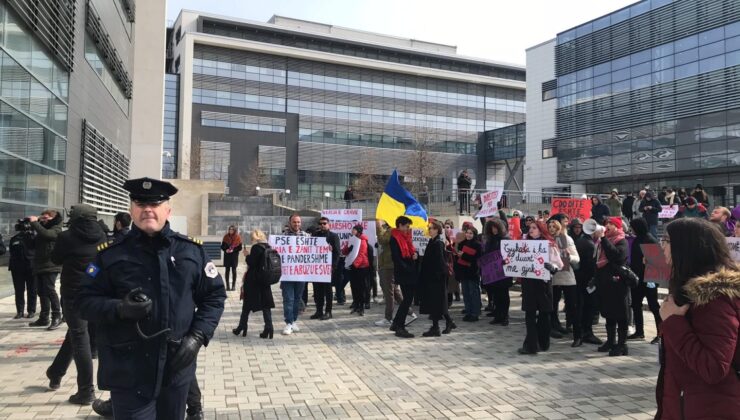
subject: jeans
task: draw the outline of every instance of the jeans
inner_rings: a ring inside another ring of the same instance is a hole
[[[328,313],[332,313],[332,283],[320,283],[314,282],[313,284],[314,296],[313,296],[316,307],[316,312],[320,314]]]
[[[25,269],[19,269],[11,270],[11,273],[15,294],[16,313],[24,313],[24,306],[27,304],[26,308],[28,313],[35,313],[36,311],[37,294],[36,285],[30,267]],[[24,293],[26,293],[27,299],[24,299]]]
[[[364,310],[364,305],[370,301],[365,301],[367,294],[367,281],[369,270],[368,268],[355,268],[349,271],[350,275],[350,284],[353,301],[352,306],[356,309],[360,310],[360,309]]]
[[[631,289],[632,299],[632,306],[636,333],[643,334],[644,336],[644,320],[642,306],[643,299],[647,298],[649,308],[654,317],[656,327],[660,328],[661,320],[660,314],[659,312],[660,306],[658,302],[658,291],[657,287],[653,288],[648,288],[644,282],[640,282],[638,286]]]
[[[658,237],[657,226],[658,225],[649,225],[649,232],[653,234],[653,236],[657,238]]]
[[[400,305],[402,298],[399,287],[393,282],[393,269],[379,269],[380,284],[385,304],[385,319],[391,322],[393,315],[394,303]]]
[[[282,293],[284,309],[284,318],[286,324],[291,324],[297,321],[298,318],[300,305],[302,298],[303,291],[306,285],[306,282],[284,281],[280,285]]]
[[[225,282],[227,290],[235,288],[235,286],[237,278],[236,269],[237,269],[237,265],[225,265]],[[231,271],[232,277],[232,281],[230,284],[229,281],[230,276],[229,275]]]
[[[168,419],[182,419],[185,417],[186,405],[186,401],[192,381],[176,387],[163,387],[156,399],[151,399],[145,398],[137,394],[135,390],[127,391],[123,391],[111,390],[110,395],[113,408],[114,418],[117,420],[145,420]]]
[[[542,351],[547,351],[550,346],[550,312],[532,311],[525,311],[525,317],[526,335],[524,343],[524,347],[527,351],[534,352],[541,350]]]
[[[397,310],[396,315],[393,321],[393,324],[400,327],[404,327],[406,322],[406,318],[409,312],[414,298],[415,292],[415,285],[401,285],[400,287],[403,298]]]
[[[60,378],[64,376],[73,359],[77,370],[77,380],[78,392],[94,394],[93,375],[93,366],[90,343],[88,332],[88,323],[80,317],[78,309],[76,305],[75,296],[63,296],[64,313],[68,328],[64,341],[56,356],[48,370],[51,376]]]
[[[189,387],[186,402],[187,407],[186,411],[188,415],[194,415],[202,411],[201,395],[201,391],[196,377],[194,377]]]
[[[39,319],[48,320],[50,313],[53,318],[61,318],[61,307],[58,295],[55,286],[56,280],[58,273],[43,273],[35,275],[35,279],[37,291],[40,300],[41,310]]]
[[[481,313],[481,295],[479,283],[479,278],[463,278],[461,283],[465,312],[466,315],[475,317],[479,317]]]

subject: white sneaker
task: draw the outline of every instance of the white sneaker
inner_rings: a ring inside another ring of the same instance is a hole
[[[635,331],[635,327],[630,325],[629,327],[628,325],[628,335],[630,335],[634,334],[636,330]]]
[[[297,323],[297,321],[293,323],[292,322],[291,327],[293,332],[300,332],[300,329]]]
[[[374,325],[376,326],[383,327],[387,327],[391,325],[392,323],[386,319],[384,318],[380,320],[375,322]]]
[[[284,335],[291,335],[293,331],[293,329],[292,324],[287,324],[283,330],[282,333]]]
[[[407,316],[413,320],[417,319],[418,317],[416,313],[413,312]]]

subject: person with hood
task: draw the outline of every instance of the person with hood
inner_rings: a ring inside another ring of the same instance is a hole
[[[489,324],[496,325],[508,326],[509,322],[510,297],[509,290],[513,284],[513,278],[507,278],[483,286],[489,297],[489,301],[491,305],[490,311],[493,319]],[[494,218],[485,224],[483,234],[483,245],[482,254],[487,254],[493,252],[500,253],[501,245],[501,241],[510,239],[509,235],[501,219]]]
[[[449,334],[456,326],[449,313],[447,302],[447,278],[449,270],[445,256],[445,244],[442,238],[443,233],[443,225],[439,220],[434,220],[429,223],[429,231],[430,239],[427,245],[421,264],[419,279],[420,305],[419,314],[427,314],[432,321],[430,329],[422,334],[423,337],[437,337],[443,334]],[[439,324],[440,319],[445,319],[446,323],[444,331],[440,331]]]
[[[599,224],[603,225],[608,217],[610,216],[610,212],[609,207],[605,205],[597,195],[591,196],[592,205],[591,214],[591,218],[595,220]]]
[[[454,270],[455,276],[459,279],[462,286],[463,298],[465,313],[463,321],[470,322],[478,322],[481,311],[480,274],[478,264],[478,260],[481,255],[481,245],[477,238],[477,232],[475,228],[471,226],[464,230],[465,239],[456,244],[454,250],[455,259],[454,262]]]
[[[702,204],[698,203],[695,197],[690,196],[685,199],[685,205],[681,206],[675,217],[676,219],[681,218],[699,218],[706,219],[708,218],[706,208]]]
[[[628,354],[626,340],[630,307],[630,288],[625,279],[621,278],[618,274],[617,268],[625,265],[628,253],[628,245],[622,227],[622,219],[618,217],[611,217],[607,221],[605,230],[596,230],[592,236],[597,240],[597,258],[595,278],[596,290],[599,298],[601,314],[606,320],[607,341],[598,348],[598,352],[609,352],[609,356],[620,356]]]
[[[709,200],[708,195],[701,184],[697,184],[694,190],[691,195],[691,196],[695,198],[697,202],[705,207],[709,207]]]
[[[396,228],[391,230],[391,238],[389,243],[393,265],[394,282],[401,288],[402,297],[402,301],[398,308],[390,330],[395,332],[396,336],[402,338],[412,338],[415,336],[406,330],[406,318],[410,310],[416,291],[417,278],[416,263],[418,258],[418,254],[413,244],[411,228],[412,220],[405,216],[399,216],[395,222]]]
[[[740,410],[740,355],[738,339],[740,328],[740,271],[737,264],[732,261],[725,238],[706,221],[699,219],[681,219],[673,221],[666,226],[666,234],[661,240],[664,256],[672,269],[669,284],[669,294],[660,309],[661,323],[661,366],[656,387],[657,411],[655,419],[736,419]]]
[[[549,232],[554,238],[560,252],[560,257],[563,263],[563,268],[553,275],[553,312],[551,315],[551,329],[565,335],[568,331],[562,325],[558,317],[558,312],[560,296],[563,296],[565,301],[566,323],[572,323],[575,318],[576,303],[578,290],[574,271],[574,267],[578,267],[580,260],[579,255],[572,238],[568,236],[566,230],[561,222],[553,217],[548,223],[548,228]]]
[[[363,234],[363,225],[357,224],[351,230],[351,236],[349,240],[349,246],[345,250],[344,254],[346,255],[345,266],[349,270],[350,276],[350,284],[353,301],[351,313],[357,312],[359,316],[364,316],[365,306],[368,302],[365,301],[366,295],[366,281],[371,267],[369,255],[369,244],[367,236]]]
[[[631,220],[633,217],[633,207],[635,200],[633,193],[629,191],[622,202],[622,209],[621,207],[622,214],[627,220]]]
[[[91,404],[95,398],[95,390],[93,382],[93,366],[87,321],[81,318],[77,302],[82,281],[88,276],[87,270],[97,253],[97,246],[107,243],[107,236],[98,223],[96,208],[86,204],[78,204],[71,207],[69,225],[69,229],[59,234],[50,257],[53,263],[61,266],[61,294],[64,313],[68,329],[61,347],[46,373],[50,381],[49,387],[57,390],[73,359],[77,370],[77,393],[69,397],[69,403],[87,405]]]
[[[24,317],[24,305],[27,309],[26,318],[31,318],[35,316],[37,305],[37,294],[36,287],[32,271],[32,263],[35,251],[34,244],[35,233],[31,228],[30,230],[24,222],[19,222],[15,227],[17,233],[11,237],[8,243],[9,258],[8,265],[8,269],[11,273],[15,294],[15,301],[17,313],[14,319],[20,319]],[[27,299],[23,299],[25,291]]]
[[[606,204],[609,210],[611,216],[617,216],[622,217],[622,202],[619,197],[617,189],[612,189],[610,196],[606,201]]]
[[[636,218],[629,223],[636,236],[631,246],[630,269],[638,276],[639,280],[637,286],[631,289],[631,299],[635,328],[635,332],[627,337],[627,340],[645,339],[644,328],[644,321],[642,303],[644,298],[647,298],[648,306],[653,315],[657,330],[660,330],[661,319],[659,314],[658,291],[656,283],[646,283],[644,278],[645,270],[645,266],[643,253],[640,245],[645,244],[657,244],[658,240],[648,229],[648,225],[644,218]],[[656,344],[658,341],[657,336],[651,343]]]
[[[237,230],[236,226],[230,225],[227,232],[222,239],[221,249],[224,253],[223,258],[223,263],[225,270],[225,279],[226,291],[235,291],[236,277],[239,255],[243,248],[242,239]],[[231,272],[231,284],[229,278]]]
[[[593,294],[589,292],[589,285],[592,281],[596,268],[596,261],[594,256],[596,247],[592,238],[583,231],[583,223],[576,217],[570,224],[569,235],[573,238],[580,260],[578,266],[574,270],[578,292],[576,302],[575,316],[572,320],[573,332],[573,340],[572,347],[578,347],[585,343],[600,345],[604,343],[594,335],[592,328],[592,320],[597,311],[597,306]]]
[[[732,237],[734,233],[735,223],[732,219],[731,211],[728,208],[719,206],[721,207],[715,207],[709,217],[709,221],[716,225],[718,227],[725,237]]]
[[[129,213],[125,212],[118,212],[114,217],[113,239],[117,240],[129,233],[131,224],[131,217]]]
[[[49,209],[43,212],[40,217],[34,216],[28,217],[31,227],[36,233],[34,244],[35,250],[32,268],[36,288],[41,306],[41,311],[37,320],[28,324],[33,327],[37,326],[46,327],[50,330],[56,330],[62,322],[61,307],[55,284],[58,275],[61,271],[61,266],[51,261],[51,254],[58,236],[62,229],[62,216],[57,210]]]
[[[654,236],[657,236],[658,216],[662,209],[660,202],[655,198],[652,191],[647,191],[645,197],[640,204],[639,211],[648,225],[650,233]]]

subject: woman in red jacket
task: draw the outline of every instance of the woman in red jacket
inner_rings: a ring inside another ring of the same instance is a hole
[[[349,270],[350,276],[350,283],[353,299],[351,314],[357,312],[360,316],[364,316],[365,306],[370,301],[365,301],[367,296],[366,291],[366,280],[369,274],[371,267],[368,248],[368,240],[367,236],[363,234],[363,226],[359,224],[353,227],[351,231],[352,235],[349,240],[349,246],[345,251],[345,268]]]
[[[725,239],[720,231],[703,219],[677,219],[667,225],[666,234],[661,241],[666,259],[673,268],[668,290],[670,294],[661,307],[661,367],[656,392],[658,408],[655,419],[737,419],[740,414],[740,352],[738,348],[738,330],[740,326],[740,270],[731,259]]]

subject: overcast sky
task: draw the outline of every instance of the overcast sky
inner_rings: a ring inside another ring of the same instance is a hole
[[[264,22],[274,14],[385,34],[457,46],[458,54],[525,65],[525,49],[555,37],[557,33],[606,14],[636,2],[635,0],[464,0],[450,1],[428,0],[175,0],[167,0],[168,20],[174,20],[182,8],[220,14]]]

